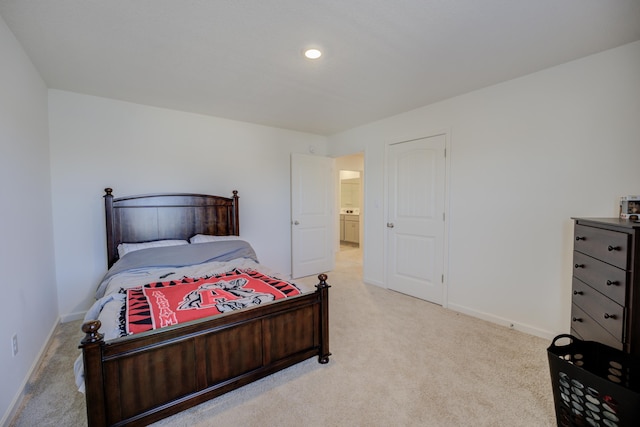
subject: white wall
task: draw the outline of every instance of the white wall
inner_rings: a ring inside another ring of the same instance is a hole
[[[448,271],[447,275],[448,307],[547,337],[569,329],[573,216],[616,216],[619,196],[640,193],[640,42],[631,44],[363,126],[331,137],[328,150],[333,157],[364,150],[366,170],[365,234],[367,241],[364,275],[366,281],[384,286],[383,247],[385,243],[384,174],[385,144],[429,135],[444,131],[450,139],[450,191]]]
[[[337,174],[340,170],[363,171],[364,169],[364,159],[362,153],[357,153],[346,155],[336,158],[336,164]]]
[[[128,103],[56,90],[49,91],[53,207],[58,293],[60,312],[65,320],[77,317],[93,302],[94,292],[100,278],[106,271],[106,250],[104,221],[103,188],[112,186],[115,197],[138,194],[164,192],[189,192],[232,196],[232,190],[238,190],[240,198],[240,234],[252,243],[261,262],[286,275],[291,274],[290,255],[290,152],[306,153],[312,145],[320,156],[326,153],[326,138],[313,135],[188,113]]]
[[[19,399],[23,388],[44,346],[57,322],[58,311],[56,295],[51,208],[47,105],[47,87],[1,17],[0,20],[0,131],[0,263],[2,298],[2,308],[0,312],[0,367],[2,374],[0,388],[0,426],[12,416],[12,410]],[[13,358],[11,348],[11,336],[18,335],[18,354]]]

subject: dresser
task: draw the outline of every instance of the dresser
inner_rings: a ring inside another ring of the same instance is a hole
[[[640,223],[616,218],[572,218],[575,222],[574,235],[571,323],[571,333],[581,339],[597,341],[632,354],[640,355]]]

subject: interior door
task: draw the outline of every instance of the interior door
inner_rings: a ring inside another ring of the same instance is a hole
[[[334,207],[334,160],[330,158],[294,153],[291,157],[291,211],[292,259],[292,277],[296,278],[314,275],[334,269],[333,239]]]
[[[445,155],[446,139],[444,135],[434,136],[390,145],[388,152],[388,215],[387,232],[388,250],[387,254],[388,266],[387,270],[388,288],[439,304],[443,302],[444,236],[445,177],[446,168]]]

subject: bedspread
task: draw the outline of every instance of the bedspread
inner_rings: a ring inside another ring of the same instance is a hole
[[[194,244],[179,246],[150,248],[129,253],[114,264],[105,275],[96,292],[96,299],[103,297],[106,293],[107,287],[115,276],[125,272],[129,274],[151,277],[150,272],[157,272],[164,268],[176,268],[201,265],[208,262],[225,262],[240,259],[249,259],[258,262],[255,252],[249,243],[243,240],[224,241]],[[167,277],[172,272],[168,270]]]
[[[255,270],[245,270],[235,269],[225,273],[198,278],[184,277],[179,280],[152,283],[126,290],[126,303],[123,310],[122,323],[127,333],[132,334],[186,322],[202,318],[251,307],[300,294],[300,291],[296,285],[261,273]]]
[[[162,326],[162,322],[155,321],[150,318],[141,322],[143,327],[130,327],[127,295],[137,292],[139,296],[142,290],[175,285],[183,281],[187,283],[208,284],[217,283],[224,279],[224,275],[239,274],[239,278],[253,275],[264,282],[272,282],[276,285],[273,297],[265,295],[264,288],[253,293],[250,304],[242,305],[248,300],[236,301],[242,298],[230,294],[223,300],[224,287],[229,285],[219,283],[213,293],[218,293],[218,313],[231,309],[240,309],[288,296],[293,296],[313,291],[316,289],[291,283],[278,279],[279,274],[258,263],[255,252],[249,243],[241,240],[234,240],[167,247],[150,248],[129,253],[115,263],[103,278],[96,292],[96,301],[85,315],[85,321],[97,319],[101,322],[100,332],[104,334],[105,341]],[[80,356],[75,365],[76,383],[80,391],[84,391],[82,359]],[[216,313],[209,312],[199,317],[206,317]],[[195,317],[188,317],[184,321],[193,320]],[[139,315],[140,309],[134,315]]]

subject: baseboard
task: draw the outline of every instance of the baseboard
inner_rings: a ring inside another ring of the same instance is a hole
[[[25,388],[32,375],[41,362],[46,350],[49,345],[57,326],[61,321],[59,317],[54,323],[38,354],[19,388],[19,389],[14,398],[7,411],[0,421],[0,426],[4,427],[8,427],[11,422],[17,413],[17,412],[20,407],[25,396]]]
[[[82,311],[84,312],[79,312],[67,314],[60,317],[60,323],[67,323],[73,321],[85,319],[84,318],[86,314],[86,311]]]
[[[516,330],[535,336],[546,339],[551,340],[558,334],[512,320],[503,318],[495,315],[479,311],[453,303],[449,303],[447,308],[451,310],[484,320]]]
[[[365,284],[377,286],[383,288],[387,288],[385,283],[379,280],[367,278],[363,277],[363,281]]]
[[[459,312],[467,315],[497,324],[535,336],[546,339],[551,340],[559,334],[553,332],[541,329],[533,326],[497,316],[492,314],[479,311],[464,306],[449,302],[443,307],[453,311]],[[365,284],[377,286],[383,288],[387,288],[385,284],[378,280],[363,278]]]

